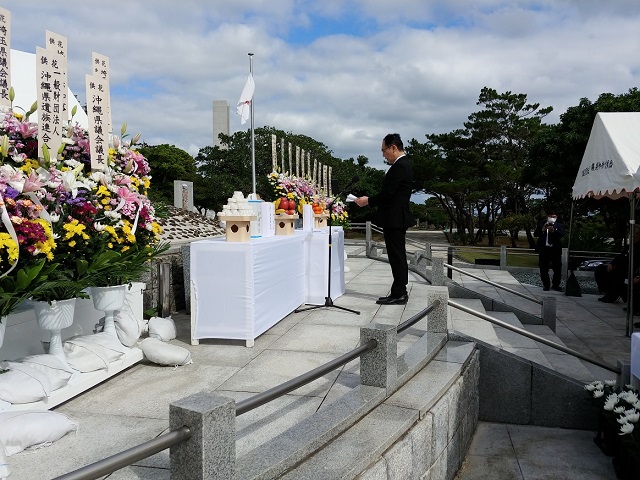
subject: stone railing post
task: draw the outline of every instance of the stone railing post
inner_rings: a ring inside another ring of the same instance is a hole
[[[561,272],[562,278],[566,279],[565,280],[565,285],[568,278],[568,267],[569,253],[568,248],[562,248],[561,261]]]
[[[427,242],[425,245],[424,253],[429,262],[430,261],[432,260],[432,248],[431,243]]]
[[[503,246],[500,246],[500,269],[504,271],[507,267],[507,248],[505,245],[501,245]]]
[[[369,257],[371,256],[372,244],[372,233],[371,222],[367,220],[366,225],[365,235],[366,249],[366,256]]]
[[[630,384],[636,389],[639,385],[633,385],[639,381],[635,380],[634,379],[631,373],[631,363],[625,360],[621,360],[617,359],[617,366],[621,372],[617,377],[617,387],[623,387]]]
[[[547,325],[555,334],[556,330],[556,297],[542,297],[542,308],[541,317],[544,325]]]
[[[388,391],[392,390],[395,386],[397,378],[397,327],[394,325],[380,324],[371,324],[361,328],[360,333],[360,340],[362,345],[371,339],[375,339],[378,343],[376,348],[368,351],[363,354],[360,359],[360,368],[361,384],[366,385],[384,388]]]
[[[432,260],[431,274],[432,272],[431,282],[433,286],[443,286],[445,283],[444,262],[444,258],[434,257]]]
[[[449,310],[448,305],[449,294],[448,296],[448,288],[444,286],[433,286],[427,289],[427,305],[429,306],[434,304],[436,300],[440,302],[427,316],[427,332],[440,333],[447,333],[448,315]]]
[[[234,478],[235,474],[236,450],[236,409],[234,400],[204,392],[200,392],[170,404],[170,415],[169,422],[171,430],[186,426],[191,430],[191,438],[170,448],[170,480],[225,480]]]

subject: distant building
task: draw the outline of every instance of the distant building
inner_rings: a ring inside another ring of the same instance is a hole
[[[226,100],[213,100],[213,146],[217,146],[221,147],[219,136],[220,133],[227,135],[230,133],[229,104]]]

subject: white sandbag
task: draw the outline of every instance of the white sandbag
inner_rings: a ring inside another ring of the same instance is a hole
[[[190,364],[192,363],[191,354],[186,348],[180,346],[162,342],[162,341],[156,338],[147,338],[140,342],[139,347],[143,352],[146,358],[152,362],[160,365],[173,366],[180,366]]]
[[[51,384],[46,374],[30,366],[16,362],[1,362],[0,369],[8,371],[0,375],[0,399],[13,404],[21,404],[35,402],[49,396],[51,389]]]
[[[51,390],[54,391],[66,385],[72,377],[73,372],[67,369],[68,368],[61,359],[54,355],[46,354],[42,354],[38,355],[32,355],[16,360],[20,363],[22,363],[42,372],[48,377],[51,385]]]
[[[89,372],[108,368],[108,364],[120,359],[129,349],[122,344],[117,337],[104,332],[95,334],[82,336],[73,337],[64,343],[64,351],[67,361],[71,367],[81,372]]]
[[[9,476],[11,472],[5,452],[5,449],[2,443],[0,441],[0,480],[6,480]]]
[[[61,438],[66,434],[77,430],[78,424],[69,419],[65,414],[45,410],[45,411],[0,412],[0,442],[4,447],[5,456],[10,456],[26,449],[46,446]]]
[[[164,317],[152,317],[149,321],[149,337],[159,339],[166,342],[176,338],[176,330],[175,323],[171,317],[162,318]]]
[[[122,344],[128,347],[132,347],[136,344],[143,332],[144,324],[138,321],[136,317],[127,309],[118,311],[114,319],[115,326],[118,338]]]

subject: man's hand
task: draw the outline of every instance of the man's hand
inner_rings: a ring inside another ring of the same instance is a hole
[[[356,198],[355,202],[359,207],[363,207],[367,205],[368,205],[368,196],[364,196]]]

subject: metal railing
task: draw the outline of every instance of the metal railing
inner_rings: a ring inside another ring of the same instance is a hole
[[[156,438],[71,472],[55,478],[54,480],[92,480],[111,473],[192,438],[188,426],[182,426]],[[370,340],[335,359],[268,390],[236,403],[236,417],[270,402],[313,381],[361,356],[365,352],[375,349],[379,343],[374,339]],[[436,300],[428,307],[422,310],[397,326],[396,332],[401,333],[419,321],[440,305],[440,301]]]
[[[191,432],[188,427],[183,426],[144,443],[128,449],[96,462],[55,478],[54,480],[93,480],[112,473],[143,459],[147,458],[168,448],[191,438]]]
[[[605,369],[620,375],[622,371],[617,367],[612,366],[594,359],[577,351],[520,328],[495,318],[472,309],[456,302],[449,300],[447,305],[473,315],[509,330],[522,335],[535,341],[546,345]]]
[[[540,305],[543,305],[543,301],[531,296],[522,293],[499,284],[490,280],[480,277],[449,264],[444,263],[444,267],[450,270],[452,270],[468,276],[475,279],[483,282],[495,287],[503,290],[520,297],[531,301]]]

